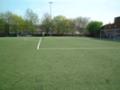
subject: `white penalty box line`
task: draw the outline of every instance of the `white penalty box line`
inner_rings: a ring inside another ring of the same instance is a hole
[[[42,37],[40,37],[38,42],[37,47],[36,49],[39,50],[42,42]]]
[[[120,48],[110,47],[109,47],[101,48],[103,47],[99,48],[86,48],[82,47],[84,48],[39,48],[42,50],[113,50],[113,49],[117,50],[118,49],[119,51]]]
[[[42,39],[44,37],[40,37],[38,43],[37,44],[37,48],[35,49],[40,50],[38,49],[45,50],[113,50],[113,49],[117,50],[118,49],[119,51],[120,47],[79,47],[81,48],[77,47],[79,48],[69,47],[70,48],[64,47],[66,48],[60,47],[45,47],[39,48],[41,47]]]

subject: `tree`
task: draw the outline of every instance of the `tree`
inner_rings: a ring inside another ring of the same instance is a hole
[[[9,34],[9,28],[10,24],[9,26],[10,18],[10,17],[12,13],[11,12],[7,12],[5,13],[0,13],[1,25],[2,29],[4,29],[4,34],[8,36]]]
[[[78,17],[74,19],[74,28],[80,33],[85,34],[86,32],[86,28],[89,22],[89,18],[83,17]]]
[[[39,23],[39,19],[37,14],[32,11],[31,9],[28,9],[26,10],[25,19],[30,22],[34,25],[35,25]]]
[[[33,33],[35,30],[36,25],[39,23],[39,19],[36,13],[34,13],[31,9],[27,9],[26,12],[25,16],[25,20],[28,32]]]
[[[22,17],[15,14],[12,14],[10,18],[11,19],[10,26],[10,32],[13,32],[14,33],[15,31],[16,35],[22,34],[20,33],[24,32],[25,28],[26,28],[25,25],[25,21]]]
[[[41,26],[44,31],[44,33],[45,31],[47,35],[48,34],[53,31],[51,30],[53,29],[51,16],[47,13],[45,14],[44,15],[42,19],[42,23]]]
[[[0,13],[0,23],[1,25],[0,30],[4,30],[5,34],[8,35],[12,35],[10,34],[15,35],[26,34],[24,33],[28,34],[26,33],[30,34],[35,30],[35,26],[37,25],[39,20],[37,14],[35,14],[32,10],[28,9],[26,12],[26,18],[24,18],[15,14],[10,12]],[[4,22],[4,27],[3,25]]]
[[[10,12],[4,12],[6,13],[2,13],[0,14],[0,18],[4,23],[4,31],[6,35],[10,35],[8,34],[13,35],[17,35],[24,31],[26,27],[25,28],[26,23],[25,25],[25,20],[20,16],[17,15]],[[3,25],[2,24],[2,26],[3,26]]]
[[[98,36],[100,31],[101,26],[102,28],[103,23],[99,21],[92,21],[88,24],[87,29],[89,32],[91,36]]]
[[[0,36],[4,36],[5,34],[5,24],[6,24],[3,19],[0,18]]]
[[[53,25],[54,29],[53,28],[54,32],[56,32],[57,34],[64,35],[62,34],[72,33],[73,29],[73,24],[72,20],[68,19],[64,16],[59,15],[59,16],[54,17],[53,21]]]

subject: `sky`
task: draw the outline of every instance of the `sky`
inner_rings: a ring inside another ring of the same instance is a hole
[[[28,8],[33,10],[37,15],[38,13],[39,18],[43,18],[41,17],[46,13],[50,13],[49,3],[47,3],[51,1],[53,2],[52,7],[52,16],[63,15],[67,17],[68,18],[75,18],[80,16],[85,17],[91,18],[89,19],[92,20],[96,20],[101,21],[105,24],[109,23],[113,23],[114,19],[114,17],[120,16],[120,0],[0,0],[0,12],[3,12],[10,11],[17,14],[23,16],[24,18],[25,12]]]

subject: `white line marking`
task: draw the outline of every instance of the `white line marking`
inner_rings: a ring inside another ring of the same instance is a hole
[[[117,49],[119,50],[120,48],[108,47],[104,48],[100,47],[102,48],[41,48],[39,49],[46,50],[104,50]]]
[[[37,45],[37,49],[38,51],[41,45],[42,39],[40,36],[40,38]]]

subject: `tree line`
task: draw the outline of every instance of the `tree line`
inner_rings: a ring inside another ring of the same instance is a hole
[[[18,15],[11,12],[0,13],[0,36],[24,36],[28,35],[35,36],[41,36],[44,31],[45,35],[55,35],[59,36],[68,35],[82,35],[87,36],[85,35],[94,36],[98,36],[100,31],[100,29],[102,26],[102,22],[98,21],[90,21],[90,19],[86,17],[79,17],[72,19],[66,17],[61,15],[56,16],[52,18],[48,13],[44,14],[41,20],[39,19],[37,14],[30,9],[27,9],[24,17]]]

